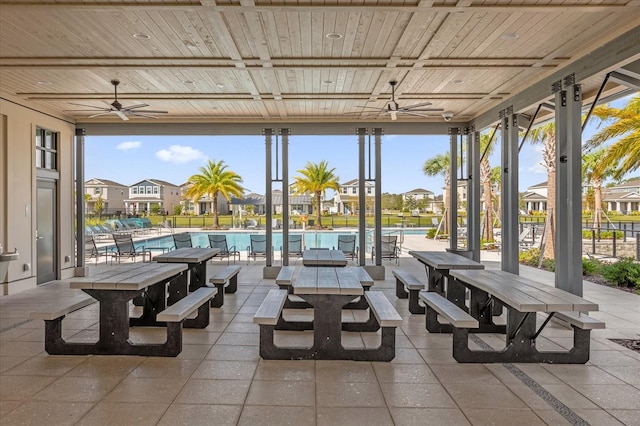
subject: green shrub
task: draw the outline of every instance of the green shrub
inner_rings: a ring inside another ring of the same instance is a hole
[[[636,287],[640,289],[640,264],[634,262],[632,258],[624,258],[614,263],[608,263],[602,264],[600,270],[603,277],[608,281],[618,286]]]
[[[600,231],[599,236],[600,234],[600,239],[613,239],[613,231]],[[584,239],[591,239],[592,237],[592,231],[590,230],[583,230],[582,235]],[[616,238],[619,239],[623,239],[624,235],[623,231],[615,231],[616,232]],[[598,238],[598,233],[596,230],[596,238]]]
[[[540,255],[540,248],[533,248],[526,251],[520,252],[519,257],[519,262],[526,265],[531,266],[537,267],[539,263]]]
[[[597,260],[593,260],[584,258],[582,260],[582,267],[583,275],[590,275],[592,276],[598,274],[600,269],[600,264]]]
[[[553,272],[555,271],[555,259],[550,259],[544,258],[542,264],[542,268]]]
[[[435,228],[429,228],[426,232],[426,238],[434,239],[432,238],[434,238],[437,231],[438,230],[434,227]]]

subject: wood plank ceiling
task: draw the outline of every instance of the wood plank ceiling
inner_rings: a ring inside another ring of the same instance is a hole
[[[0,1],[0,6],[0,92],[2,96],[77,122],[119,121],[117,114],[88,119],[94,112],[80,111],[72,103],[108,108],[115,96],[110,80],[119,79],[118,100],[125,106],[147,102],[150,109],[168,111],[158,121],[252,122],[391,121],[392,115],[385,110],[391,97],[390,80],[398,81],[394,98],[401,108],[427,102],[440,111],[422,111],[417,114],[397,114],[398,122],[442,121],[443,112],[451,114],[455,120],[468,121],[577,58],[640,24],[639,0],[441,0],[437,1],[313,0],[74,0]],[[597,76],[585,83],[584,93],[595,92],[601,81]],[[128,117],[141,122],[149,118]]]

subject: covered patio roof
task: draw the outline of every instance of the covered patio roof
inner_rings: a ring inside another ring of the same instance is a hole
[[[611,74],[602,96],[617,95],[633,86],[637,91],[640,74],[640,9],[636,0],[582,1],[569,5],[560,0],[540,2],[459,0],[390,2],[384,1],[258,1],[254,0],[104,1],[67,0],[63,1],[4,1],[0,3],[0,64],[2,97],[76,123],[90,134],[145,133],[182,134],[219,133],[258,134],[265,123],[286,125],[294,134],[327,133],[353,134],[354,127],[384,126],[386,133],[446,134],[448,127],[474,123],[477,130],[499,120],[498,112],[511,105],[514,112],[532,116],[537,102],[552,100],[551,84],[571,73],[583,87],[583,98],[587,104],[594,98],[607,73]],[[153,119],[127,115],[127,123],[114,113],[90,118],[114,102],[113,78],[119,80],[118,99],[123,108],[144,103],[147,109],[168,112]],[[391,81],[397,81],[393,103]]]

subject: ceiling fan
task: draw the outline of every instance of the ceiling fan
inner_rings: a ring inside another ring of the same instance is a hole
[[[433,104],[430,102],[425,102],[403,107],[398,104],[395,99],[395,88],[397,84],[397,81],[393,80],[389,82],[392,90],[391,98],[383,108],[364,106],[360,106],[360,108],[373,109],[377,110],[383,113],[389,113],[392,120],[397,120],[398,114],[405,114],[423,117],[429,117],[421,113],[428,112],[441,112],[445,110],[441,108],[424,108]]]
[[[111,115],[116,115],[125,121],[129,121],[129,116],[157,119],[158,118],[151,114],[166,114],[168,111],[150,110],[142,110],[138,108],[148,107],[149,105],[145,103],[124,107],[122,105],[118,100],[117,88],[121,81],[115,79],[110,81],[114,88],[114,94],[115,98],[109,107],[99,107],[91,105],[76,103],[70,103],[73,105],[92,108],[88,110],[67,110],[70,111],[88,111],[97,112],[94,114],[89,116],[88,118],[93,118],[113,114]]]

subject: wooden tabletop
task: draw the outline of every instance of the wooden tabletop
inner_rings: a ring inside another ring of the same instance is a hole
[[[341,250],[305,250],[303,253],[303,266],[346,266],[348,263],[346,258]]]
[[[499,270],[470,271],[459,270],[451,272],[451,276],[461,281],[490,294],[521,312],[543,312],[580,311],[585,312],[598,310],[598,305],[571,293],[515,274]]]
[[[164,264],[152,263],[133,263],[111,266],[95,273],[93,276],[78,278],[73,278],[70,284],[70,288],[83,289],[108,290],[140,290],[157,283],[165,279],[173,277],[183,271],[187,270],[188,266],[184,263],[172,264],[168,263]]]
[[[433,251],[409,251],[409,254],[421,262],[436,269],[484,269],[484,265],[460,255],[451,252]]]
[[[293,284],[294,294],[330,294],[353,295],[362,295],[364,291],[360,282],[352,268],[334,267],[326,267],[322,268],[314,267],[303,267]]]
[[[191,248],[187,247],[174,250],[154,256],[154,260],[158,262],[167,263],[200,263],[208,260],[215,256],[220,252],[220,248],[196,248],[198,247]]]

